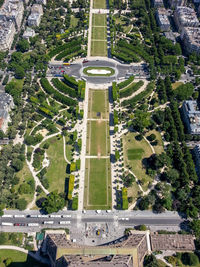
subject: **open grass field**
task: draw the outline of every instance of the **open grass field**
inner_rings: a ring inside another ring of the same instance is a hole
[[[109,155],[110,151],[110,147],[109,143],[110,139],[109,132],[109,128],[108,121],[98,120],[94,120],[96,121],[88,121],[87,136],[87,149],[86,151],[87,155],[96,156],[105,156]]]
[[[178,88],[179,86],[183,84],[183,82],[174,82],[176,83],[172,83],[172,89],[174,90]]]
[[[111,185],[110,161],[109,158],[103,159],[98,159],[92,158],[94,159],[87,159],[86,162],[86,175],[85,180],[84,201],[84,209],[111,209],[112,202]]]
[[[92,40],[91,43],[91,56],[107,56],[107,41],[98,41]]]
[[[93,119],[101,119],[99,118],[105,119],[109,119],[109,115],[108,96],[108,90],[94,90],[90,89],[89,91],[89,95],[88,114],[88,118]],[[100,116],[101,117],[97,116],[97,114],[99,111],[101,113]]]
[[[54,138],[47,140],[50,145],[46,152],[48,157],[50,161],[50,165],[47,169],[46,178],[48,179],[50,186],[48,190],[51,191],[58,190],[58,192],[64,192],[65,181],[66,175],[66,168],[67,164],[64,159],[63,139],[58,140],[56,136]]]
[[[96,9],[105,9],[107,7],[106,4],[106,0],[93,0],[93,8]]]
[[[102,26],[106,27],[107,25],[107,15],[105,14],[93,14],[92,19],[92,24],[93,28],[95,26]]]
[[[106,42],[107,38],[107,28],[105,27],[92,27],[92,40],[105,40]]]
[[[146,174],[145,167],[145,158],[151,156],[152,152],[150,147],[148,143],[143,138],[141,141],[137,141],[134,137],[138,134],[136,133],[127,133],[129,134],[123,136],[123,143],[124,157],[125,167],[130,166],[133,172],[142,183],[142,186],[145,191],[147,190],[149,182],[152,182],[152,178]]]
[[[3,262],[5,259],[10,258],[11,258],[12,262],[9,266],[12,267],[42,267],[47,266],[43,264],[38,262],[30,256],[22,252],[14,250],[9,250],[3,249],[1,250],[0,251],[0,259],[1,257],[0,267],[5,267],[5,265]]]

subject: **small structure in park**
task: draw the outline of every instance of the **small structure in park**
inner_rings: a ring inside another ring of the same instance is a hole
[[[96,115],[97,117],[101,117],[101,112],[97,112]]]

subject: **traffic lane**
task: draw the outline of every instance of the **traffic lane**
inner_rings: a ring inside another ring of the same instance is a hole
[[[84,77],[87,81],[88,82],[96,84],[104,84],[109,83],[115,80],[116,80],[116,78],[112,76],[110,77],[94,77],[84,76]]]
[[[118,220],[119,224],[124,225],[138,225],[142,224],[149,225],[164,225],[169,226],[167,225],[172,225],[176,226],[181,224],[184,220],[180,219],[172,218],[139,218],[129,218],[129,220],[123,220],[119,218]]]
[[[115,220],[114,218],[102,217],[96,216],[98,217],[93,217],[81,218],[81,220],[83,223],[94,222],[95,222],[110,223],[115,221]]]
[[[16,223],[26,223],[24,224],[32,223],[36,223],[43,224],[44,221],[53,221],[54,223],[58,223],[62,221],[70,221],[70,223],[76,223],[77,221],[77,219],[75,218],[31,218],[27,217],[25,218],[2,218],[0,219],[0,223],[4,222],[13,223],[13,224]]]
[[[102,67],[100,66],[105,67],[115,67],[116,65],[115,63],[103,60],[98,60],[90,61],[90,60],[87,62],[82,64],[83,67],[91,67],[89,66],[93,67],[97,66],[95,67]]]

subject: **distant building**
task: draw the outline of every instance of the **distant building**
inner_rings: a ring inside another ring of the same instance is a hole
[[[174,45],[176,43],[176,39],[172,31],[167,31],[169,32],[164,32],[163,35],[168,39],[172,41]]]
[[[1,129],[4,133],[6,131],[8,123],[10,119],[9,115],[9,111],[14,107],[13,98],[9,94],[5,93],[1,93],[0,96],[0,131]]]
[[[36,3],[46,5],[47,3],[47,1],[45,0],[36,0]]]
[[[196,165],[198,172],[199,175],[200,173],[200,144],[199,144],[195,146],[193,152],[194,150],[195,157]]]
[[[185,27],[182,29],[181,38],[181,39],[185,48],[185,50],[189,53],[200,53],[200,28],[198,27]]]
[[[163,8],[159,8],[156,13],[156,20],[158,25],[161,29],[163,31],[169,31],[170,29],[170,24],[166,11],[167,10]]]
[[[39,26],[41,19],[41,18],[43,14],[43,10],[42,5],[38,4],[34,4],[31,9],[31,13],[28,18],[28,26]]]
[[[196,101],[188,100],[186,101],[184,101],[182,106],[183,118],[183,119],[188,131],[188,133],[193,134],[200,134],[200,110],[198,106]]]
[[[30,37],[34,37],[36,35],[34,30],[28,27],[27,26],[26,30],[23,35],[23,38],[29,40]]]
[[[153,0],[153,6],[157,8],[159,7],[163,7],[164,6],[163,1],[164,0]]]
[[[170,3],[170,7],[173,8],[177,8],[179,6],[185,6],[187,2],[187,0],[169,0]]]
[[[23,1],[21,0],[6,0],[3,5],[1,9],[0,10],[0,19],[5,19],[14,21],[17,30],[21,29],[20,28],[24,12],[24,8]]]
[[[11,48],[15,33],[16,33],[15,23],[11,20],[8,21],[6,18],[2,18],[1,20],[0,18],[0,50],[5,51],[10,49]]]
[[[181,32],[183,28],[184,27],[198,27],[199,25],[199,21],[194,10],[194,9],[187,7],[177,7],[177,8],[174,13],[174,20],[179,32]]]

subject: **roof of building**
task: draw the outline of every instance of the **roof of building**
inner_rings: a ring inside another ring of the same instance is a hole
[[[172,234],[151,234],[150,236],[151,240],[152,250],[156,251],[159,250],[164,250],[183,251],[195,251],[194,236],[190,235]]]

